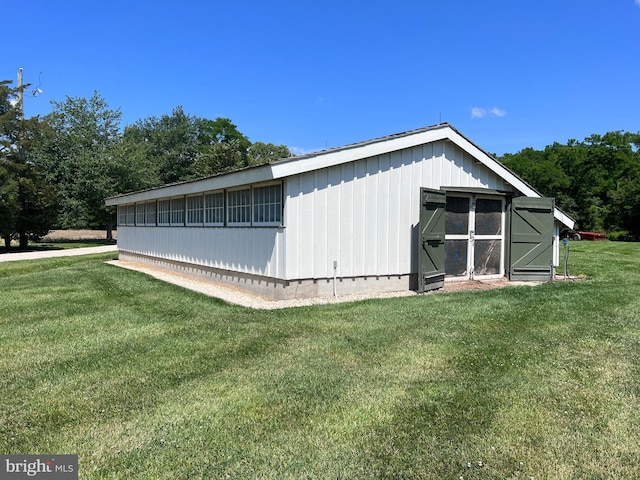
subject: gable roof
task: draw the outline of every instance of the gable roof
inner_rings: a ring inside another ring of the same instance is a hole
[[[119,195],[105,200],[107,206],[151,200],[156,198],[190,194],[285,178],[290,176],[330,167],[366,158],[443,140],[452,142],[512,186],[517,191],[526,196],[539,197],[543,196],[518,176],[464,136],[450,124],[444,123],[431,126],[303,155],[276,160],[265,164],[194,180],[176,183],[141,191]],[[554,217],[560,222],[572,229],[575,221],[556,207]]]

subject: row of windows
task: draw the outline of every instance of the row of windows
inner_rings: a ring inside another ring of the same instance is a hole
[[[118,225],[154,226],[223,226],[280,225],[282,212],[282,199],[281,184],[272,184],[264,186],[227,191],[211,192],[197,195],[168,198],[126,205],[118,206]]]

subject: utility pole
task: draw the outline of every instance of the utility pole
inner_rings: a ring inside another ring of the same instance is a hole
[[[24,108],[23,104],[24,98],[23,93],[23,67],[20,67],[17,75],[18,83],[18,106],[17,104],[19,110],[20,120],[24,120]]]

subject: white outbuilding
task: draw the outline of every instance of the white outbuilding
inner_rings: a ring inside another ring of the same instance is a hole
[[[150,263],[236,285],[278,299],[285,299],[385,291],[413,290],[424,291],[443,286],[444,281],[506,277],[515,280],[542,280],[552,278],[559,259],[559,233],[562,227],[573,228],[574,221],[554,206],[553,199],[544,198],[534,189],[447,123],[299,156],[210,177],[107,198],[106,205],[118,207],[118,247],[120,260]]]

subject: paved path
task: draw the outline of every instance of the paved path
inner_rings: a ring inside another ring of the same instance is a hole
[[[104,246],[66,249],[60,250],[54,250],[27,252],[5,253],[0,254],[0,262],[27,260],[56,257],[71,256],[111,252],[117,251],[117,245],[108,245]]]

